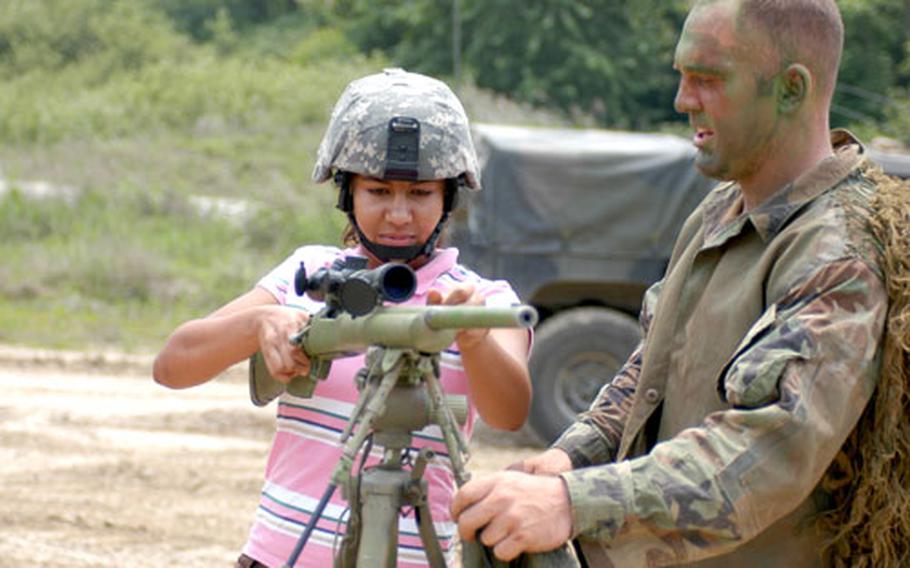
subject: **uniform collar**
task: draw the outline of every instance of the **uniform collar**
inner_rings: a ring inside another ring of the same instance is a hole
[[[744,204],[741,187],[736,183],[730,183],[720,186],[707,197],[704,204],[705,228],[705,248],[719,246],[742,231],[748,220],[765,243],[776,236],[794,214],[817,197],[846,178],[867,157],[863,145],[848,130],[836,129],[831,134],[834,155],[822,161],[811,170],[784,186],[763,203],[748,213],[744,213]]]

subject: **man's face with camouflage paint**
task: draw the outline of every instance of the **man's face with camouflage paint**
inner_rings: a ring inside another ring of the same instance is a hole
[[[775,140],[778,121],[773,74],[766,71],[775,67],[777,55],[767,40],[754,31],[738,29],[736,21],[737,1],[723,0],[712,3],[704,2],[695,7],[687,19],[675,52],[674,68],[681,74],[675,102],[676,111],[689,114],[690,123],[695,130],[694,143],[698,150],[696,166],[704,175],[723,180],[747,181],[766,164],[770,149],[779,142]]]

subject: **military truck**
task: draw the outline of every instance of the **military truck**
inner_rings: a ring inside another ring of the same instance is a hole
[[[481,160],[483,191],[469,195],[452,222],[451,240],[461,251],[460,260],[487,277],[509,279],[523,300],[535,306],[540,314],[530,365],[534,394],[529,422],[532,430],[546,442],[556,438],[578,412],[586,408],[601,386],[615,374],[639,341],[638,311],[646,288],[663,276],[677,232],[686,218],[715,183],[699,174],[693,166],[695,150],[690,140],[668,134],[520,127],[477,123],[473,137]],[[910,157],[873,154],[892,173],[910,176]]]

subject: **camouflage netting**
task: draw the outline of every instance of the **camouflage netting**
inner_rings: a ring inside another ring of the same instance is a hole
[[[884,264],[890,303],[881,375],[873,399],[824,480],[825,488],[834,493],[837,508],[819,519],[835,535],[829,545],[834,566],[867,567],[910,567],[910,182],[887,177],[871,167],[866,174],[880,186],[873,205],[872,227],[884,248]]]

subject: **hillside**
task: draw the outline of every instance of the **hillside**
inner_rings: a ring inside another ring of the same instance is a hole
[[[155,350],[178,322],[204,314],[253,285],[260,276],[302,243],[336,242],[345,219],[333,211],[334,191],[328,186],[316,187],[310,180],[315,153],[333,103],[349,80],[391,65],[381,54],[360,55],[337,34],[307,33],[307,26],[282,20],[235,31],[224,19],[205,23],[212,34],[203,42],[168,17],[166,1],[47,0],[0,4],[0,96],[0,162],[0,284],[0,342],[60,348],[109,347],[129,351]],[[544,124],[560,124],[560,119],[466,85],[463,98],[470,114],[478,119]],[[245,214],[224,215],[240,206]]]

